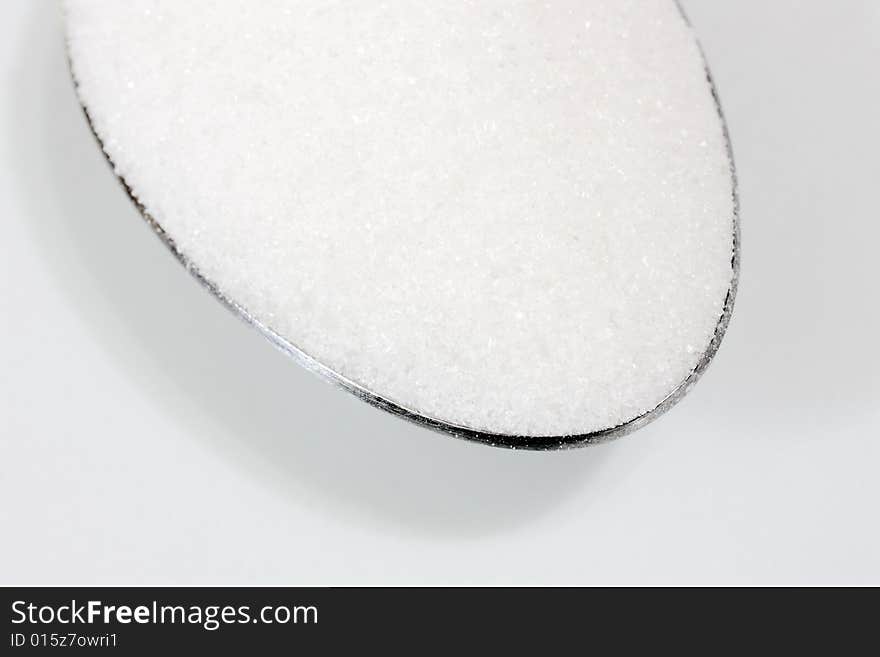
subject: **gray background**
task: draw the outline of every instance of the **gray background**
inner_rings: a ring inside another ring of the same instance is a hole
[[[0,324],[0,583],[375,583],[880,583],[880,476],[880,312],[878,308],[878,153],[880,149],[880,2],[702,0],[685,3],[710,59],[728,117],[741,177],[744,241],[742,286],[732,325],[713,367],[686,400],[656,423],[617,443],[565,453],[514,453],[459,442],[398,421],[330,387],[290,362],[227,312],[189,278],[147,228],[111,176],[78,110],[67,74],[57,8],[53,0],[4,0],[0,5],[0,185],[2,314]]]

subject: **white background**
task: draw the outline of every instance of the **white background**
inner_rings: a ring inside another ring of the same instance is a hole
[[[201,289],[152,235],[111,175],[80,114],[67,73],[58,9],[52,0],[3,0],[0,4],[0,300],[0,583],[548,584],[639,583],[880,583],[880,311],[878,307],[880,152],[880,1],[694,0],[685,3],[711,62],[730,124],[741,181],[744,241],[742,286],[729,333],[711,369],[687,399],[655,424],[611,445],[560,453],[515,453],[459,442],[401,422],[321,382],[278,353]]]

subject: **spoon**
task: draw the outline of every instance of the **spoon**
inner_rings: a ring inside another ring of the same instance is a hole
[[[328,366],[299,347],[293,338],[274,329],[264,320],[222,290],[220,285],[203,273],[202,268],[181,249],[174,237],[137,197],[124,174],[117,174],[118,179],[144,218],[171,252],[198,281],[230,310],[265,336],[272,344],[309,370],[325,378],[370,404],[417,424],[452,436],[490,445],[518,449],[541,450],[556,449],[598,443],[623,436],[651,422],[675,405],[699,379],[716,353],[730,321],[738,282],[740,263],[739,210],[735,170],[729,136],[717,92],[701,49],[708,92],[713,100],[729,158],[733,207],[730,261],[732,274],[724,301],[712,337],[687,376],[658,403],[624,422],[582,433],[536,435],[499,432],[470,427],[456,422],[440,419],[369,387]],[[106,143],[102,140],[86,100],[80,94],[80,102],[92,132],[112,167],[117,170]],[[75,71],[74,58],[71,54],[71,73],[78,91],[80,87]],[[676,2],[683,20],[688,21],[680,5]]]

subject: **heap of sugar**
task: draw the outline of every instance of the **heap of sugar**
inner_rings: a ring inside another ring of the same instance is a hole
[[[673,0],[361,0],[354,2],[300,0],[66,0],[69,48],[79,93],[109,157],[133,194],[204,277],[265,325],[333,371],[418,415],[484,432],[529,436],[584,434],[621,425],[652,410],[683,384],[704,356],[716,332],[731,282],[734,217],[732,175],[723,128],[695,39]]]

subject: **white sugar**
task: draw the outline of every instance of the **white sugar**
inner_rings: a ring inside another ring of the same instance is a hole
[[[697,365],[713,337],[732,278],[733,203],[731,173],[722,128],[695,39],[672,0],[463,1],[459,0],[325,2],[311,0],[66,0],[70,51],[81,96],[108,154],[137,197],[205,277],[263,322],[317,360],[375,393],[423,415],[479,430],[520,435],[582,434],[623,423],[655,407],[680,385]]]

